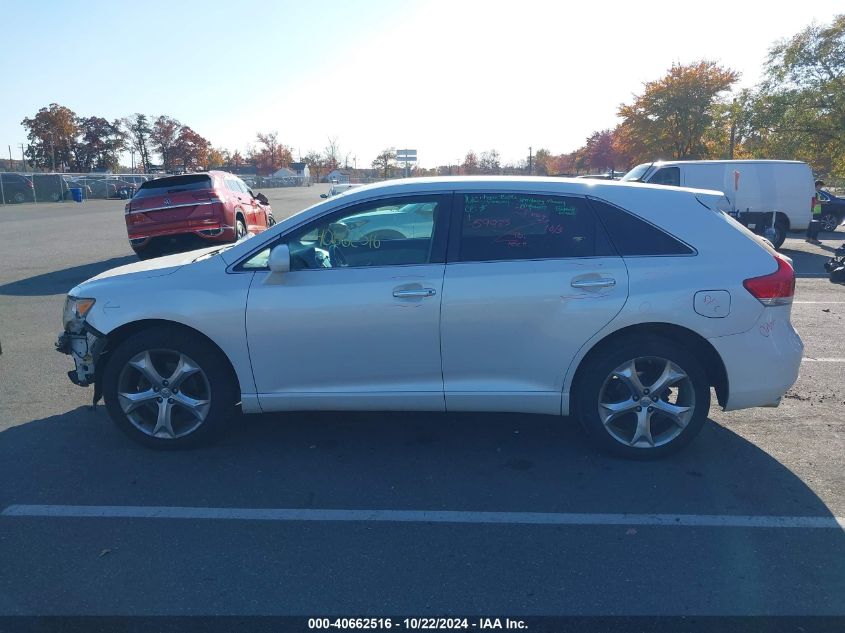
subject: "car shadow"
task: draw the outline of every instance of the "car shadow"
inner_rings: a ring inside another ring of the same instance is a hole
[[[730,515],[833,516],[823,501],[795,474],[765,451],[711,420],[686,450],[663,460],[644,462],[621,460],[596,452],[585,440],[576,422],[558,417],[507,414],[355,413],[299,413],[238,417],[215,445],[189,451],[154,451],[134,444],[111,423],[104,408],[80,407],[66,413],[8,428],[0,433],[0,508],[13,504],[125,505],[284,508],[388,509]]]
[[[127,255],[106,260],[63,269],[0,285],[0,295],[17,296],[41,296],[63,294],[76,285],[109,269],[138,261],[136,255]]]
[[[797,250],[781,247],[780,252],[792,259],[795,270],[795,275],[797,278],[808,277],[816,277],[822,274],[826,274],[824,267],[824,263],[830,259],[831,254],[825,253],[809,252],[801,250]],[[828,250],[824,245],[821,248]],[[830,249],[831,251],[836,249]]]

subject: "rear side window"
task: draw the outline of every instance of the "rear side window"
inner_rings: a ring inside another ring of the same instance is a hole
[[[459,261],[484,261],[588,257],[610,254],[610,248],[585,199],[572,197],[514,193],[464,193],[458,256]]]
[[[208,175],[200,174],[190,174],[188,175],[176,176],[157,179],[143,183],[136,193],[135,198],[140,198],[189,191],[208,189],[212,187],[211,179]]]
[[[677,167],[665,167],[658,170],[653,176],[648,179],[648,184],[654,184],[670,186],[680,186],[680,169]]]
[[[598,200],[591,198],[590,203],[603,224],[610,239],[620,256],[628,256],[690,255],[696,253],[693,249],[683,242],[659,228],[632,214],[620,208]]]

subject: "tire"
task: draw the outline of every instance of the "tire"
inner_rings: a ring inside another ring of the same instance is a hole
[[[835,231],[838,226],[841,222],[840,218],[833,214],[828,214],[822,215],[820,219],[821,223],[821,230],[827,232],[831,232]]]
[[[241,218],[236,220],[235,235],[235,240],[236,242],[246,236],[247,231],[246,226]]]
[[[110,354],[102,377],[103,394],[109,415],[119,428],[133,440],[150,448],[166,450],[184,449],[210,442],[222,432],[228,420],[237,415],[238,387],[226,357],[201,336],[182,328],[166,326],[143,331],[128,338]]]
[[[276,224],[275,217],[271,214],[270,213],[267,217],[267,228],[270,228]]]
[[[670,340],[651,335],[627,339],[603,348],[587,359],[573,388],[574,412],[589,437],[598,448],[613,455],[631,459],[656,459],[675,452],[687,444],[699,433],[709,413],[710,389],[705,372],[695,357]],[[667,370],[675,374],[674,381],[655,395],[651,389],[659,382],[658,378]],[[635,390],[641,399],[635,400]]]
[[[787,224],[784,220],[779,219],[775,221],[774,230],[775,228],[775,237],[772,243],[775,249],[780,249],[784,242],[787,236],[788,229]]]
[[[12,199],[14,203],[18,203],[19,204],[23,203],[27,200],[26,199],[25,195],[21,192],[17,192],[13,194]]]

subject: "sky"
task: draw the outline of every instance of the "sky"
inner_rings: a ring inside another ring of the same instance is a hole
[[[503,162],[518,162],[541,146],[556,154],[576,150],[592,132],[615,126],[618,106],[642,91],[644,83],[661,77],[674,64],[710,59],[741,73],[740,88],[758,83],[767,52],[775,41],[795,34],[813,21],[826,23],[845,9],[840,0],[804,0],[792,3],[710,0],[706,2],[573,2],[441,0],[272,1],[148,0],[144,2],[52,0],[34,1],[0,0],[0,156],[18,158],[26,136],[20,122],[54,101],[84,116],[119,118],[135,113],[170,115],[203,135],[216,147],[244,151],[255,142],[255,133],[278,131],[280,141],[293,148],[294,157],[326,148],[329,136],[337,139],[342,162],[366,168],[383,148],[417,148],[420,165],[427,167],[461,163],[467,151],[498,150]]]

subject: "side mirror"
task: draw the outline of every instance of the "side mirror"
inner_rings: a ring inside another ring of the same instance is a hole
[[[291,262],[289,245],[285,244],[279,244],[271,250],[268,262],[268,267],[272,273],[285,273],[290,272]]]
[[[258,194],[254,196],[256,200],[258,200],[261,204],[268,205],[269,201],[267,197],[262,193],[258,193]]]
[[[328,198],[328,194],[327,193],[323,193],[319,195],[321,196],[320,197],[324,199]]]

